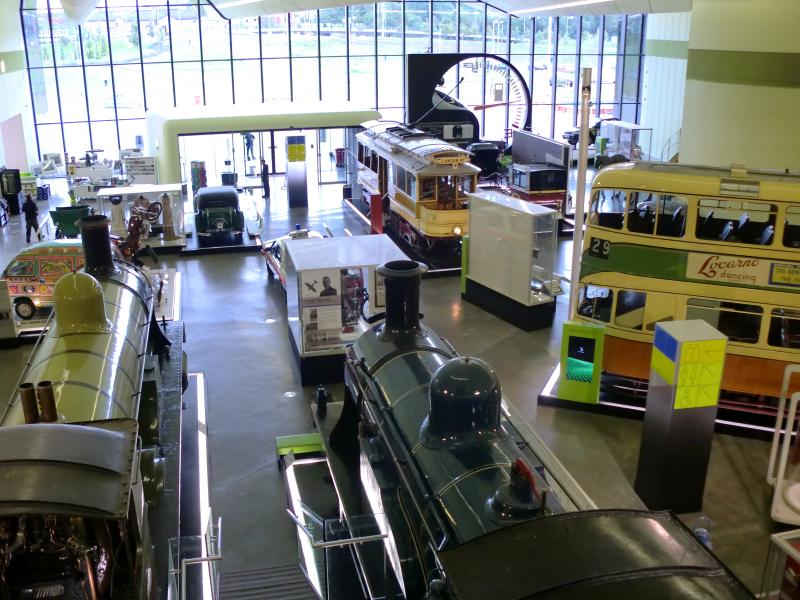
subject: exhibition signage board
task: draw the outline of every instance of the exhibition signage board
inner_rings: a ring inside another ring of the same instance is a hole
[[[704,281],[714,281],[749,284],[759,286],[777,286],[800,287],[800,264],[774,262],[757,258],[695,253],[690,253],[687,259],[686,278]]]
[[[125,160],[125,167],[129,185],[152,184],[157,184],[158,180],[156,164],[156,157],[127,157]]]
[[[560,376],[557,393],[558,399],[596,404],[599,400],[599,389],[603,354],[604,326],[596,324],[568,321],[563,324],[560,363]]]

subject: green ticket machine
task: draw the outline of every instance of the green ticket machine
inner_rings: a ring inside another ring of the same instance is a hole
[[[560,375],[557,392],[558,399],[589,403],[598,403],[598,397],[603,355],[604,326],[595,324],[566,321],[563,325],[560,361]]]

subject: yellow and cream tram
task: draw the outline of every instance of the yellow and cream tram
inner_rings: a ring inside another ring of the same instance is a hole
[[[444,242],[457,242],[469,229],[468,193],[477,190],[477,179],[480,169],[469,162],[470,152],[436,138],[420,130],[398,124],[373,121],[362,124],[365,129],[357,135],[358,181],[366,194],[383,199],[383,212],[388,213],[389,225],[395,233],[412,245],[427,250]]]
[[[604,375],[636,380],[647,380],[655,322],[668,320],[703,319],[729,337],[722,387],[729,405],[756,411],[771,407],[769,399],[779,396],[784,366],[800,359],[800,175],[747,171],[742,167],[723,169],[640,162],[615,165],[599,171],[594,181],[581,262],[579,300],[576,318],[606,324],[603,366]]]

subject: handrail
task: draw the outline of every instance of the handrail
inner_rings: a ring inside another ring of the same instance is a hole
[[[790,364],[785,368],[778,408],[777,409],[776,422],[770,452],[769,463],[767,473],[767,484],[774,485],[778,478],[774,473],[778,447],[781,439],[781,428],[784,418],[790,418],[789,422],[786,424],[785,435],[791,437],[792,433],[792,427],[794,416],[791,407],[788,415],[784,414],[788,395],[790,381],[793,374],[800,373],[800,365],[796,364]],[[784,463],[786,451],[780,460]]]
[[[312,533],[308,528],[291,510],[287,508],[286,512],[303,533],[309,538],[312,548],[335,548],[356,545],[369,542],[382,540],[387,538],[389,534],[376,534],[351,538],[344,540],[339,540],[327,542],[322,542],[316,541]]]

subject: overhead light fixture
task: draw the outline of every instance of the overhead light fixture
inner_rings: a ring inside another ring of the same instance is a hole
[[[564,2],[516,11],[512,11],[516,16],[525,13],[540,12],[585,6],[610,2],[615,0],[573,0],[575,1]]]
[[[0,74],[4,74],[6,71],[6,67],[5,60],[0,60]]]

